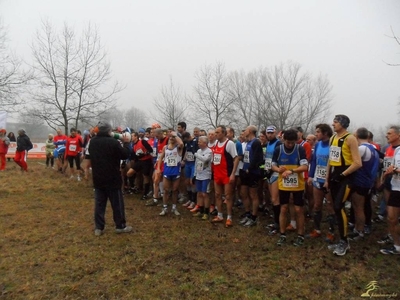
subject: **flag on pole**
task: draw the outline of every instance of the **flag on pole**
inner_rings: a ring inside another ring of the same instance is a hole
[[[0,128],[6,128],[7,120],[7,112],[5,111],[0,111]]]

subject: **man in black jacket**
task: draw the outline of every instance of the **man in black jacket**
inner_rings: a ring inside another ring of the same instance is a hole
[[[26,134],[24,129],[19,129],[18,132],[17,142],[17,146],[14,159],[15,163],[16,163],[20,166],[22,171],[27,171],[28,166],[26,160],[28,151],[32,149],[33,147],[29,137]]]
[[[105,214],[107,199],[109,199],[113,210],[113,218],[116,226],[115,233],[127,233],[132,231],[132,226],[126,226],[124,202],[121,188],[122,186],[122,179],[120,171],[120,161],[128,158],[130,154],[128,138],[124,139],[123,147],[118,140],[111,137],[111,124],[99,122],[98,126],[98,132],[96,136],[91,139],[89,147],[90,158],[92,169],[92,174],[95,191],[95,210],[94,214],[95,224],[95,235],[99,236],[103,233],[105,225]]]

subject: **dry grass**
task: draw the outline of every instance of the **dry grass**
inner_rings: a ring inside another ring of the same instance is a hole
[[[118,235],[113,232],[111,210],[108,206],[106,233],[99,238],[93,235],[93,193],[89,183],[72,181],[32,160],[29,173],[23,175],[11,161],[6,172],[1,172],[0,203],[0,299],[232,299],[358,299],[370,281],[378,280],[380,293],[400,293],[399,257],[380,255],[376,239],[385,233],[385,225],[379,225],[367,240],[352,244],[352,250],[344,257],[335,257],[327,249],[323,241],[307,241],[304,247],[296,248],[290,244],[279,249],[275,244],[278,237],[268,237],[261,225],[251,228],[234,227],[229,229],[193,218],[190,213],[181,209],[182,217],[158,217],[160,207],[147,207],[135,196],[125,197],[127,221],[134,226],[135,233]],[[267,219],[263,216],[261,224],[266,225]],[[238,211],[234,220],[237,224]],[[296,236],[291,234],[289,240]]]

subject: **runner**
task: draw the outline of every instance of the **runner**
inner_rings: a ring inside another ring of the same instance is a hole
[[[214,183],[216,203],[218,211],[218,215],[213,218],[212,222],[216,223],[223,222],[222,201],[222,194],[225,195],[227,210],[227,219],[225,225],[227,228],[232,226],[232,208],[233,204],[232,199],[232,186],[235,180],[235,174],[238,163],[238,158],[235,144],[226,138],[227,132],[226,127],[221,125],[216,128],[215,133],[217,139],[217,143],[213,148],[213,163],[212,168],[214,176]]]
[[[362,166],[361,160],[359,152],[357,139],[346,130],[350,123],[350,119],[345,115],[336,115],[332,124],[335,134],[330,141],[330,151],[326,177],[325,188],[329,189],[332,197],[334,209],[337,221],[340,238],[339,243],[328,246],[328,249],[333,251],[335,255],[344,256],[350,247],[347,238],[347,217],[344,208],[345,202],[350,194],[350,186],[353,182],[354,172]]]
[[[303,174],[308,168],[308,162],[305,151],[296,141],[297,139],[297,131],[294,129],[284,130],[283,140],[284,139],[283,145],[281,145],[275,149],[272,160],[272,171],[279,173],[278,183],[280,204],[281,208],[279,221],[280,227],[280,237],[277,243],[278,246],[283,246],[286,242],[286,227],[288,207],[290,196],[293,195],[293,202],[295,207],[295,211],[297,219],[297,231],[298,235],[296,239],[293,243],[294,246],[302,246],[304,243],[304,202],[303,195],[305,182]]]

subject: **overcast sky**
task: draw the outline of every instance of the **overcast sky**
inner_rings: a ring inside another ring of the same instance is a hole
[[[191,93],[195,83],[194,74],[204,63],[213,64],[217,61],[224,62],[228,70],[252,70],[261,66],[271,66],[291,60],[300,63],[304,70],[316,74],[326,74],[333,86],[334,101],[332,114],[344,113],[357,125],[372,124],[379,126],[399,121],[397,104],[400,96],[400,67],[389,67],[385,62],[400,63],[400,46],[387,36],[391,34],[390,26],[400,37],[400,0],[358,1],[306,1],[302,0],[290,1],[273,0],[267,1],[169,0],[158,1],[108,0],[0,0],[0,14],[3,24],[7,26],[11,46],[26,62],[31,60],[30,46],[34,33],[39,28],[42,19],[47,18],[60,28],[65,21],[79,31],[90,22],[97,26],[110,56],[114,77],[128,87],[120,94],[119,102],[125,109],[134,106],[145,110],[159,93],[161,86],[169,84],[169,77],[187,93]]]

